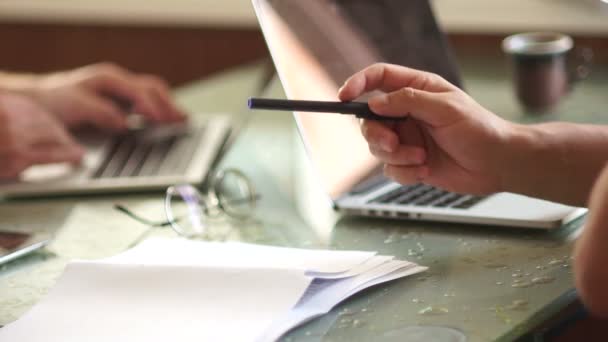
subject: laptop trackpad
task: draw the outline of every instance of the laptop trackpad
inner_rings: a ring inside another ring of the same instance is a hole
[[[29,168],[22,173],[21,180],[27,183],[56,181],[74,179],[75,174],[78,174],[79,168],[69,163],[55,163],[57,164],[39,165],[33,166]]]
[[[84,130],[83,132],[75,135],[75,138],[87,149],[82,161],[78,164],[64,163],[66,162],[41,165],[35,165],[30,167],[23,172],[20,177],[20,182],[31,183],[41,183],[71,181],[87,178],[91,175],[103,159],[103,156],[108,148],[111,137],[100,132]]]

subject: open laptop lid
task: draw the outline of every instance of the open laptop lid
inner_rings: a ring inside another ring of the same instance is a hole
[[[400,7],[408,11],[406,26],[412,28],[410,37],[402,36],[403,48],[399,58],[387,59],[365,32],[366,28],[361,25],[355,26],[347,16],[341,14],[336,0],[253,0],[255,11],[284,89],[289,99],[325,100],[337,101],[337,90],[350,75],[376,62],[390,62],[435,72],[456,84],[460,84],[458,73],[450,57],[427,0],[415,0],[401,1]],[[346,116],[305,113],[294,113],[298,126],[309,156],[322,183],[334,201],[346,193],[379,168],[380,164],[371,154],[360,132],[358,119]]]

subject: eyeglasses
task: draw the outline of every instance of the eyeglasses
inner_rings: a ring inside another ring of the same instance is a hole
[[[195,186],[184,184],[167,187],[164,204],[167,221],[157,222],[146,219],[134,213],[123,205],[115,204],[114,208],[126,214],[130,217],[150,227],[131,246],[135,245],[147,236],[152,228],[170,227],[179,235],[186,238],[217,239],[224,239],[229,232],[217,234],[212,233],[209,228],[210,224],[226,216],[241,221],[249,219],[253,213],[260,196],[256,192],[252,183],[246,175],[237,169],[225,169],[214,174],[209,183],[209,190],[203,195]]]

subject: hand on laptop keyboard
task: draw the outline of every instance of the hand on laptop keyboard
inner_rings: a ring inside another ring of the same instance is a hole
[[[66,162],[77,162],[83,155],[83,148],[68,134],[68,129],[78,129],[84,126],[92,127],[106,131],[126,131],[128,127],[128,117],[131,112],[140,115],[147,123],[158,124],[173,124],[184,121],[186,116],[175,104],[170,97],[169,89],[165,82],[154,76],[134,73],[115,65],[105,63],[87,66],[73,70],[43,75],[33,75],[0,73],[0,129],[4,131],[0,136],[0,178],[14,178],[31,165]]]
[[[77,163],[84,156],[84,149],[70,135],[62,124],[51,114],[43,108],[26,97],[18,94],[0,91],[0,179],[14,179],[24,170],[31,165],[64,162]]]
[[[184,119],[186,115],[172,102],[168,85],[163,80],[151,75],[137,74],[112,64],[103,63],[87,66],[73,70],[38,76],[22,91],[30,96],[55,115],[70,128],[89,125],[106,130],[123,130],[127,128],[126,116],[130,110],[145,117],[149,121],[162,123],[179,121]]]

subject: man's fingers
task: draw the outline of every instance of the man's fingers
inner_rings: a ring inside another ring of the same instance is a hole
[[[385,92],[391,92],[397,89],[405,87],[409,87],[432,92],[439,92],[448,91],[454,89],[455,87],[439,76],[434,74],[401,66],[389,64],[379,63],[371,66],[355,74],[348,79],[339,91],[339,98],[343,101],[351,101],[365,93],[374,90],[381,90]]]
[[[370,152],[377,158],[384,163],[396,166],[408,166],[421,165],[425,163],[426,159],[426,153],[424,149],[420,147],[410,146],[400,146],[393,152],[387,152],[383,150],[370,145]]]
[[[147,92],[158,108],[160,108],[161,117],[161,121],[167,122],[180,121],[185,119],[185,114],[174,105],[171,98],[169,86],[161,79],[155,76],[149,75],[139,76],[141,86]]]
[[[80,98],[80,104],[78,108],[80,117],[76,120],[79,122],[84,122],[89,123],[98,128],[113,131],[121,131],[127,129],[127,123],[124,111],[121,107],[110,99],[103,98],[88,94]]]
[[[10,162],[0,170],[0,179],[14,179],[18,178],[19,174],[29,167],[34,165],[58,163],[63,163],[63,162],[75,164],[81,161],[85,153],[85,149],[77,143],[69,144],[65,144],[59,140],[54,143],[48,143],[29,146],[25,149],[15,152],[14,156],[10,158]]]
[[[451,123],[455,119],[453,115],[462,103],[466,101],[466,96],[458,96],[463,93],[456,87],[436,74],[394,65],[381,63],[373,65],[357,73],[347,80],[339,92],[339,98],[343,101],[351,101],[365,93],[375,90],[380,90],[386,94],[375,96],[368,100],[371,110],[381,115],[393,117],[402,117],[411,115],[423,123],[435,126]]]
[[[26,146],[23,154],[31,164],[64,162],[77,162],[81,160],[87,150],[80,144],[60,125],[50,123],[44,133],[40,133]]]
[[[0,162],[2,162],[3,167],[0,168],[0,179],[4,180],[13,179],[17,179],[20,173],[28,167],[29,161],[23,155],[18,155],[14,157],[9,155],[4,154],[0,154]]]
[[[394,130],[393,130],[384,123],[376,121],[370,120],[363,120],[361,126],[361,130],[362,134],[367,141],[369,145],[375,146],[387,152],[391,152],[397,149],[399,142],[399,138]]]
[[[101,63],[82,68],[77,72],[75,78],[78,84],[90,92],[94,92],[97,97],[107,97],[115,101],[117,106],[123,103],[123,108],[127,107],[131,110],[154,122],[167,122],[180,121],[185,119],[184,113],[176,107],[171,98],[168,85],[161,79],[153,75],[147,75],[137,74],[121,67],[110,63]]]
[[[132,102],[134,110],[139,114],[141,114],[154,121],[160,121],[162,116],[162,111],[155,102],[149,93],[139,85],[129,79],[126,70],[122,73],[115,71],[109,70],[104,73],[100,73],[91,77],[86,83],[92,90],[99,94],[106,94],[110,96],[128,100]]]
[[[392,179],[397,182],[404,185],[413,184],[424,182],[428,178],[430,171],[429,167],[425,165],[417,166],[404,166],[392,165],[386,164],[384,168],[384,173],[388,178]]]
[[[452,120],[457,119],[454,115],[457,103],[464,100],[456,97],[451,93],[434,93],[409,87],[405,87],[387,94],[383,94],[370,98],[369,103],[370,108],[375,112],[381,115],[393,117],[399,117],[410,116],[424,123],[434,126],[449,124]]]
[[[29,164],[28,166],[39,164],[46,164],[67,162],[68,163],[77,163],[84,157],[85,149],[79,145],[76,144],[72,145],[52,145],[44,147],[39,147],[29,150],[25,155]]]

